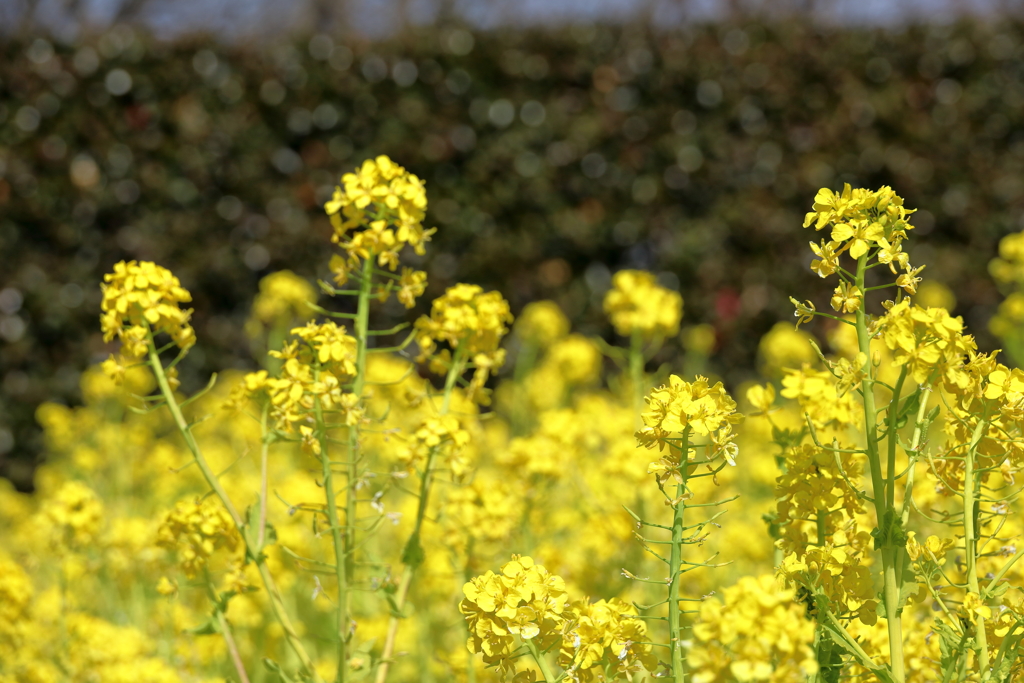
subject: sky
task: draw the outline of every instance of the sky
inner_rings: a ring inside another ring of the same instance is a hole
[[[468,23],[485,29],[507,24],[557,24],[599,21],[628,21],[647,15],[658,25],[674,25],[688,21],[706,21],[724,17],[733,3],[756,8],[764,15],[781,14],[785,8],[814,7],[810,14],[820,21],[843,24],[890,25],[896,27],[909,21],[948,21],[964,14],[996,16],[1006,9],[1024,7],[1024,0],[732,0],[552,0],[345,0],[290,0],[133,0],[143,4],[141,18],[147,26],[163,37],[212,30],[229,38],[317,27],[316,6],[345,7],[347,23],[358,33],[371,37],[386,36],[404,21],[415,24],[431,24],[443,2]],[[0,29],[14,26],[29,6],[54,32],[73,39],[81,19],[96,29],[108,26],[131,0],[79,0],[76,4],[65,0],[0,0]],[[69,17],[67,7],[78,6],[77,17]],[[807,15],[808,11],[797,9],[798,14]]]

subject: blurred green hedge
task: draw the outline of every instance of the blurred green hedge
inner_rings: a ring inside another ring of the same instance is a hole
[[[635,27],[581,26],[556,30],[511,30],[473,34],[461,28],[439,28],[379,43],[349,42],[323,35],[290,44],[228,48],[210,39],[161,45],[121,26],[88,45],[58,46],[40,38],[0,44],[0,470],[24,485],[38,450],[33,412],[41,400],[76,401],[78,374],[108,353],[98,332],[99,280],[117,259],[152,259],[172,269],[194,293],[199,347],[182,368],[186,388],[212,369],[253,364],[241,326],[260,275],[286,267],[311,278],[326,273],[329,228],[320,208],[340,174],[369,156],[386,153],[428,181],[430,223],[439,227],[425,261],[434,295],[459,279],[502,290],[517,310],[533,298],[554,297],[584,332],[612,335],[599,306],[611,272],[624,267],[647,268],[684,294],[686,323],[714,323],[718,340],[711,366],[728,380],[741,380],[756,368],[756,341],[777,319],[791,319],[790,294],[826,305],[830,289],[808,270],[810,233],[799,226],[819,186],[890,184],[920,211],[910,248],[913,263],[928,263],[925,275],[952,286],[982,347],[992,347],[985,326],[999,297],[985,270],[999,237],[1019,228],[1024,187],[1024,23],[1007,21],[883,30],[730,24],[656,32]],[[679,346],[673,343],[661,355],[671,362]]]

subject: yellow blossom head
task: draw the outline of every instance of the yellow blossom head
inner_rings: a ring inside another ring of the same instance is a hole
[[[398,252],[408,244],[421,256],[434,229],[426,230],[422,224],[427,206],[427,199],[423,181],[382,154],[375,159],[368,159],[354,172],[345,174],[325,208],[334,229],[332,240],[344,249],[347,258],[332,259],[331,267],[337,282],[342,283],[347,279],[348,270],[366,259],[376,258],[379,265],[395,270],[398,264]]]
[[[840,257],[845,253],[855,260],[866,257],[888,267],[895,276],[898,266],[904,271],[897,280],[897,284],[910,294],[915,293],[920,268],[914,269],[909,263],[909,256],[902,250],[902,244],[912,226],[908,217],[915,211],[904,207],[903,201],[888,185],[874,191],[860,188],[854,189],[847,183],[841,193],[823,187],[816,195],[812,211],[806,214],[803,224],[804,228],[813,226],[817,232],[830,226],[830,240],[809,244],[816,257],[810,268],[823,278],[840,272]],[[864,294],[844,280],[845,288],[836,290],[832,307],[847,313],[856,311]]]
[[[298,276],[288,269],[269,274],[261,279],[259,285],[259,293],[254,300],[250,318],[246,325],[246,330],[253,336],[260,334],[265,327],[270,327],[276,324],[287,324],[310,315],[308,304],[317,302],[317,291],[307,280]]]
[[[195,333],[190,324],[192,309],[181,309],[180,304],[192,301],[190,293],[181,286],[179,280],[168,270],[151,262],[122,261],[114,266],[114,271],[104,276],[105,284],[101,285],[103,295],[101,303],[101,328],[106,342],[118,337],[122,344],[121,355],[129,362],[144,358],[148,350],[148,334],[166,333],[183,352],[195,344]]]
[[[476,369],[469,389],[472,396],[478,400],[484,399],[483,387],[489,374],[504,363],[505,351],[498,346],[513,320],[508,303],[497,291],[485,293],[478,285],[458,284],[447,289],[444,295],[434,300],[430,316],[421,316],[415,323],[416,339],[420,347],[420,361],[431,359],[431,368],[444,374],[453,360],[451,351],[447,349],[438,352],[438,344],[444,342],[462,357],[462,362],[469,362]]]
[[[570,328],[570,322],[556,302],[546,300],[529,303],[522,311],[515,325],[515,334],[524,341],[542,347],[546,347],[566,336]]]
[[[604,307],[617,333],[624,336],[630,336],[635,332],[646,338],[674,336],[678,331],[682,313],[683,301],[680,294],[659,285],[654,275],[646,271],[623,270],[616,273],[612,280],[612,288],[605,296]]]
[[[50,535],[51,546],[59,550],[65,549],[79,550],[93,543],[98,536],[103,520],[103,504],[92,490],[82,482],[70,481],[61,486],[52,497],[45,500],[40,510],[39,520]]]

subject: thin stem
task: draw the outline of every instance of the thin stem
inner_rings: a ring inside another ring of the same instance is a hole
[[[670,579],[668,605],[668,614],[672,676],[675,683],[683,683],[685,679],[685,667],[683,657],[681,615],[679,604],[679,593],[681,573],[684,525],[685,501],[680,500],[685,493],[689,468],[688,459],[690,427],[686,427],[683,432],[680,470],[683,481],[676,486],[676,501],[673,508],[672,543],[669,560]]]
[[[409,591],[417,568],[422,562],[422,548],[420,544],[421,529],[428,505],[433,461],[438,449],[434,447],[429,449],[421,480],[417,513],[414,528],[407,541],[402,558],[404,566],[402,575],[394,600],[394,610],[390,618],[385,642],[374,683],[385,683],[389,672],[399,629]],[[458,378],[465,364],[465,354],[464,347],[457,347],[446,378],[443,399],[439,413],[442,417],[449,412],[452,395]]]
[[[243,520],[201,452],[169,384],[150,330],[148,339],[149,355],[149,363],[175,423],[207,483],[218,497],[235,524],[259,573],[270,598],[275,616],[281,625],[289,644],[295,653],[305,671],[311,676],[315,683],[323,683],[300,639],[287,613],[284,603],[268,569],[264,556],[258,549],[250,547],[245,532]]]
[[[864,418],[864,428],[877,524],[876,532],[880,534],[884,586],[883,593],[891,660],[890,669],[894,683],[904,683],[905,677],[901,615],[899,603],[901,579],[896,573],[898,553],[901,549],[895,546],[892,531],[889,527],[896,522],[894,511],[890,502],[892,496],[882,472],[877,431],[877,415],[874,393],[874,368],[871,362],[870,337],[868,333],[866,313],[866,297],[861,296],[861,305],[856,312],[856,326],[859,350],[865,357],[863,369],[865,376],[861,383]],[[864,254],[858,259],[855,286],[863,293],[868,254]],[[898,406],[898,396],[894,396],[894,400]],[[891,402],[889,410],[896,410]],[[888,438],[895,439],[891,433]]]
[[[552,673],[547,661],[539,651],[533,639],[528,639],[524,641],[531,655],[537,664],[543,678],[546,683],[553,683],[558,679]]]
[[[349,437],[345,494],[345,524],[343,529],[338,528],[336,513],[336,500],[333,495],[333,490],[327,491],[329,508],[336,516],[330,520],[335,541],[335,563],[338,586],[338,667],[335,679],[336,683],[344,683],[348,678],[348,647],[350,612],[350,597],[349,584],[354,576],[355,547],[357,543],[355,521],[357,515],[356,484],[359,478],[359,469],[361,445],[361,434],[358,424],[350,427],[348,431]],[[352,391],[362,404],[366,376],[370,299],[372,288],[372,275],[375,256],[372,250],[363,263],[354,329],[357,344],[356,375],[353,380]],[[326,473],[332,469],[326,457],[324,461],[325,486],[330,479]]]
[[[260,492],[259,525],[257,536],[257,548],[261,551],[264,545],[267,515],[268,475],[268,455],[269,447],[267,425],[269,402],[263,408],[261,416],[261,487]]]
[[[963,503],[963,514],[966,566],[969,591],[983,598],[978,579],[977,564],[977,533],[976,500],[981,487],[981,477],[976,477],[975,466],[975,455],[988,423],[987,419],[980,419],[974,431],[965,460]],[[990,673],[989,656],[985,626],[985,619],[980,613],[976,617],[975,637],[978,649],[978,662],[982,676],[982,681],[988,680]]]
[[[207,567],[204,567],[204,574],[206,581],[207,594],[214,605],[214,612],[218,623],[219,631],[223,637],[236,672],[239,677],[240,683],[249,683],[249,678],[243,663],[231,630],[231,627],[224,612],[226,605],[222,604],[218,597]]]
[[[327,438],[327,430],[324,420],[321,398],[316,397],[314,401],[314,412],[316,428],[319,443],[325,501],[325,508],[332,537],[334,552],[334,566],[338,593],[336,603],[336,622],[338,665],[335,680],[339,682],[345,681],[348,669],[346,647],[349,618],[348,611],[348,577],[345,564],[348,546],[346,542],[347,530],[351,524],[351,520],[346,518],[345,535],[338,519],[337,504]],[[314,374],[315,380],[319,382],[321,370],[317,367]]]

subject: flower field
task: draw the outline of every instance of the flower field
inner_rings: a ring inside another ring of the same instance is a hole
[[[50,458],[37,471],[35,496],[0,487],[0,682],[73,681],[647,681],[1014,681],[1023,678],[1024,615],[1019,480],[1024,454],[1024,373],[979,349],[961,319],[948,313],[950,291],[926,280],[910,256],[915,214],[891,188],[819,190],[804,221],[811,269],[828,283],[795,304],[797,324],[781,323],[760,341],[763,381],[731,388],[705,375],[714,332],[706,325],[680,329],[684,300],[644,270],[619,270],[602,304],[620,344],[575,332],[557,303],[536,300],[514,320],[504,294],[464,282],[451,286],[420,316],[382,330],[375,323],[388,300],[412,310],[428,281],[408,257],[429,250],[434,229],[424,224],[429,195],[421,179],[383,155],[345,174],[324,208],[332,226],[331,279],[314,283],[283,270],[262,279],[244,330],[260,353],[261,371],[224,371],[193,395],[180,392],[177,364],[202,343],[191,324],[190,294],[164,263],[121,261],[104,277],[99,327],[116,352],[81,375],[82,406],[42,405],[38,412]],[[1024,280],[1024,251],[1016,234],[1005,239],[990,271],[1010,295],[992,326],[1018,359],[1013,289]],[[667,367],[652,360],[665,345],[683,345],[679,363]]]

